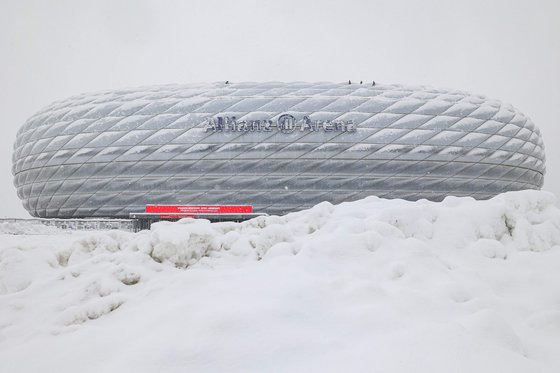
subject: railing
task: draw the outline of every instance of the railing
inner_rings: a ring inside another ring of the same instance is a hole
[[[31,218],[0,218],[0,232],[10,234],[19,234],[22,228],[36,226],[46,226],[55,227],[60,229],[77,230],[120,230],[133,232],[138,231],[138,221],[135,219],[112,219],[108,218],[90,219],[53,219]]]
[[[133,232],[137,232],[141,230],[150,229],[152,223],[160,221],[176,221],[183,218],[191,218],[206,219],[212,222],[229,221],[239,222],[266,215],[261,213],[130,213],[130,219],[96,218],[73,219],[39,218],[0,218],[0,234],[45,234],[50,233],[39,230],[32,230],[33,226],[37,227],[46,226],[66,230],[78,230],[82,231],[105,230],[119,230]]]

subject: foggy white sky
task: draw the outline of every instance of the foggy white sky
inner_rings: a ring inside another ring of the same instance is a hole
[[[150,84],[214,81],[291,81],[295,80],[320,81],[374,80],[385,83],[421,84],[444,88],[463,89],[511,103],[530,117],[542,130],[546,148],[548,173],[545,177],[545,188],[560,196],[560,146],[556,145],[560,132],[560,1],[498,1],[484,0],[454,1],[378,1],[372,0],[298,1],[139,1],[98,0],[94,1],[2,1],[0,5],[0,104],[3,134],[0,138],[0,191],[2,198],[1,216],[28,216],[16,195],[11,176],[11,155],[17,129],[35,112],[52,101],[82,92]]]

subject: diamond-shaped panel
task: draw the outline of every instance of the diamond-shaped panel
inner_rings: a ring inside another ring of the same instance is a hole
[[[258,212],[283,213],[308,207],[324,199],[335,203],[363,198],[369,195],[392,198],[441,200],[448,195],[488,198],[503,191],[542,187],[545,170],[544,147],[540,133],[531,120],[510,105],[460,91],[449,91],[423,87],[298,82],[294,83],[226,83],[142,87],[80,95],[55,102],[31,117],[19,130],[14,147],[12,171],[18,195],[31,215],[45,217],[126,216],[148,203],[251,204]],[[276,119],[286,112],[301,120],[305,115],[314,120],[352,120],[358,127],[356,132],[297,131],[289,134],[277,132],[206,132],[205,122],[208,117],[234,116],[240,120]]]

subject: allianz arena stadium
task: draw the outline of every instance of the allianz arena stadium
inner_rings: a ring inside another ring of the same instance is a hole
[[[256,212],[281,214],[306,208],[322,201],[337,203],[359,199],[372,195],[387,198],[440,200],[451,195],[485,199],[506,191],[541,188],[545,171],[544,146],[539,131],[531,120],[511,106],[498,101],[460,91],[393,85],[321,83],[224,83],[143,87],[79,95],[52,104],[31,117],[18,132],[13,155],[14,182],[24,206],[33,216],[55,218],[126,217],[150,204],[217,205],[241,204],[253,206]]]

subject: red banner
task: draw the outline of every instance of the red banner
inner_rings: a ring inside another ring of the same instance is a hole
[[[253,213],[253,208],[249,205],[146,205],[145,212],[148,213],[171,213],[194,214],[234,214]]]

